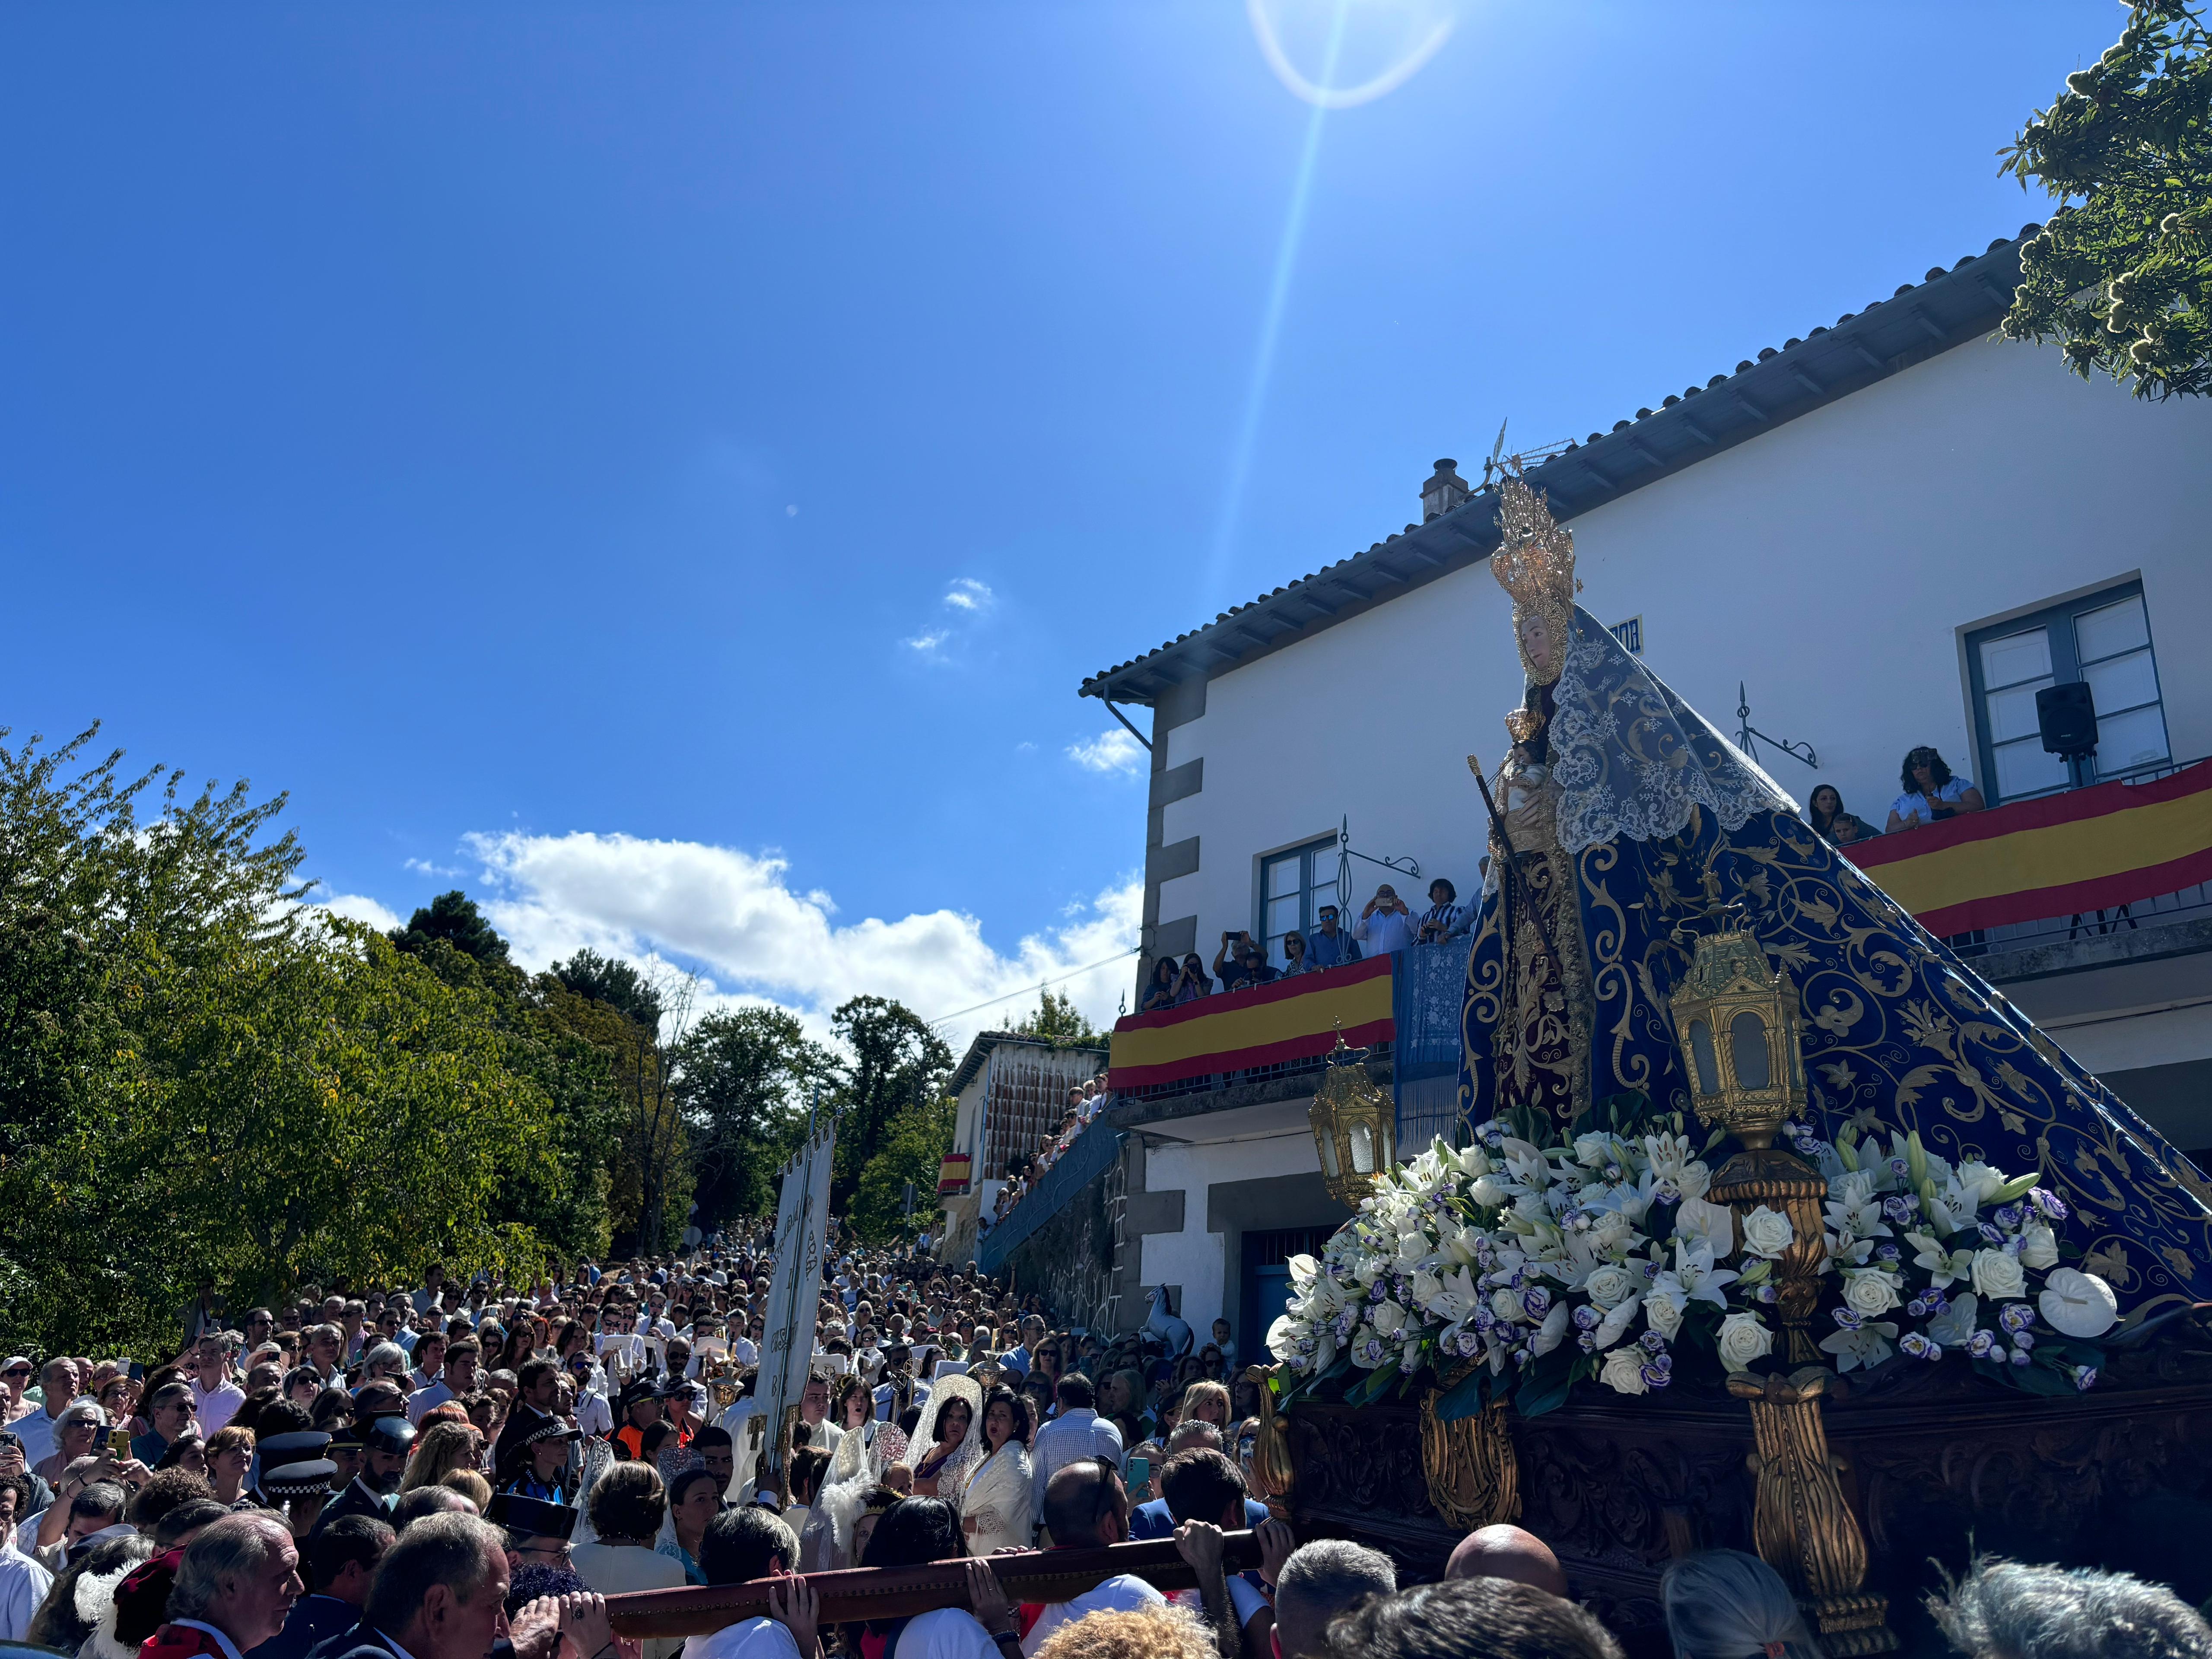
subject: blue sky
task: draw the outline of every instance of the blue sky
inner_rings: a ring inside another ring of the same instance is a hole
[[[2116,4],[1511,4],[1427,0],[808,5],[20,6],[0,14],[0,543],[15,620],[0,666],[0,725],[63,735],[98,717],[134,757],[288,792],[316,875],[359,914],[401,914],[456,882],[486,897],[533,961],[586,942],[702,968],[720,993],[763,994],[817,1012],[854,990],[884,989],[935,1017],[1131,944],[1144,818],[1141,774],[1078,680],[1404,525],[1434,457],[1480,458],[1505,414],[1527,441],[1582,435],[2011,233],[2043,208],[1996,177],[1995,149],[2122,25]],[[1357,106],[1317,111],[1291,82],[1348,88],[1402,79]],[[1093,1014],[1109,1015],[1128,975],[1118,966],[1076,983]]]

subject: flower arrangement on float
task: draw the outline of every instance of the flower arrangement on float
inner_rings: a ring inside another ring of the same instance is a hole
[[[1650,1396],[1691,1376],[1715,1383],[1776,1358],[1778,1263],[1797,1241],[1789,1216],[1760,1205],[1741,1216],[1706,1198],[1721,1132],[1695,1145],[1681,1114],[1658,1114],[1638,1094],[1601,1106],[1610,1127],[1540,1144],[1527,1126],[1498,1118],[1478,1126],[1464,1149],[1437,1142],[1405,1164],[1377,1174],[1373,1189],[1321,1254],[1291,1261],[1291,1297],[1267,1338],[1294,1395],[1340,1382],[1349,1402],[1364,1404],[1433,1371],[1449,1389],[1437,1415],[1462,1418],[1508,1395],[1529,1416],[1558,1407],[1578,1383],[1595,1382],[1623,1396]],[[2033,1394],[2071,1394],[2095,1384],[2118,1305],[2110,1284],[2066,1262],[2081,1253],[2059,1236],[2068,1207],[2031,1172],[2014,1176],[1979,1161],[1952,1163],[1862,1115],[1825,1141],[1801,1121],[1784,1127],[1793,1150],[1826,1182],[1817,1342],[1839,1373],[1890,1363],[1962,1364]]]

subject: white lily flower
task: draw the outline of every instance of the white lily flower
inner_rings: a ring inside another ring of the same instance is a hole
[[[1562,1340],[1569,1327],[1570,1312],[1568,1304],[1563,1300],[1554,1304],[1531,1340],[1531,1352],[1539,1356],[1549,1352]]]
[[[1855,1329],[1838,1329],[1817,1345],[1824,1351],[1837,1356],[1837,1368],[1839,1373],[1863,1367],[1870,1369],[1889,1358],[1893,1351],[1889,1340],[1899,1334],[1897,1325],[1887,1322],[1864,1324]]]
[[[1608,1312],[1593,1334],[1596,1350],[1601,1352],[1611,1347],[1625,1335],[1633,1323],[1640,1310],[1642,1296],[1632,1295]]]
[[[1732,1212],[1725,1206],[1686,1197],[1675,1206],[1674,1235],[1676,1240],[1703,1243],[1712,1255],[1723,1258],[1733,1253],[1735,1247],[1735,1221]]]
[[[1940,1290],[1971,1278],[1974,1251],[1971,1248],[1948,1251],[1942,1243],[1923,1231],[1906,1234],[1905,1243],[1916,1250],[1915,1265],[1929,1273],[1930,1285]],[[1942,1343],[1946,1348],[1954,1346],[1948,1342]]]
[[[1688,1299],[1702,1300],[1725,1310],[1727,1303],[1722,1288],[1740,1277],[1735,1272],[1715,1267],[1712,1247],[1703,1242],[1676,1239],[1674,1279]]]

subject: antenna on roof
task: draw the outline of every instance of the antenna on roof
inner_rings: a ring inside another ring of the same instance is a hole
[[[1573,447],[1571,439],[1557,441],[1506,454],[1504,446],[1508,421],[1503,421],[1491,456],[1484,462],[1482,488],[1487,489],[1510,471],[1517,473],[1532,465],[1539,465]]]

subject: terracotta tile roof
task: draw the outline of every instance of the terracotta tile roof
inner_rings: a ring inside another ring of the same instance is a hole
[[[2034,223],[1948,268],[1936,267],[1888,297],[1738,362],[1735,370],[1674,393],[1556,454],[1530,471],[1564,520],[1591,509],[1990,331],[2011,303],[2021,246],[2043,228]],[[1085,678],[1079,694],[1147,706],[1170,686],[1199,675],[1215,673],[1310,635],[1488,555],[1498,544],[1495,491],[1483,490],[1452,512],[1406,530],[1226,612],[1139,657]]]

